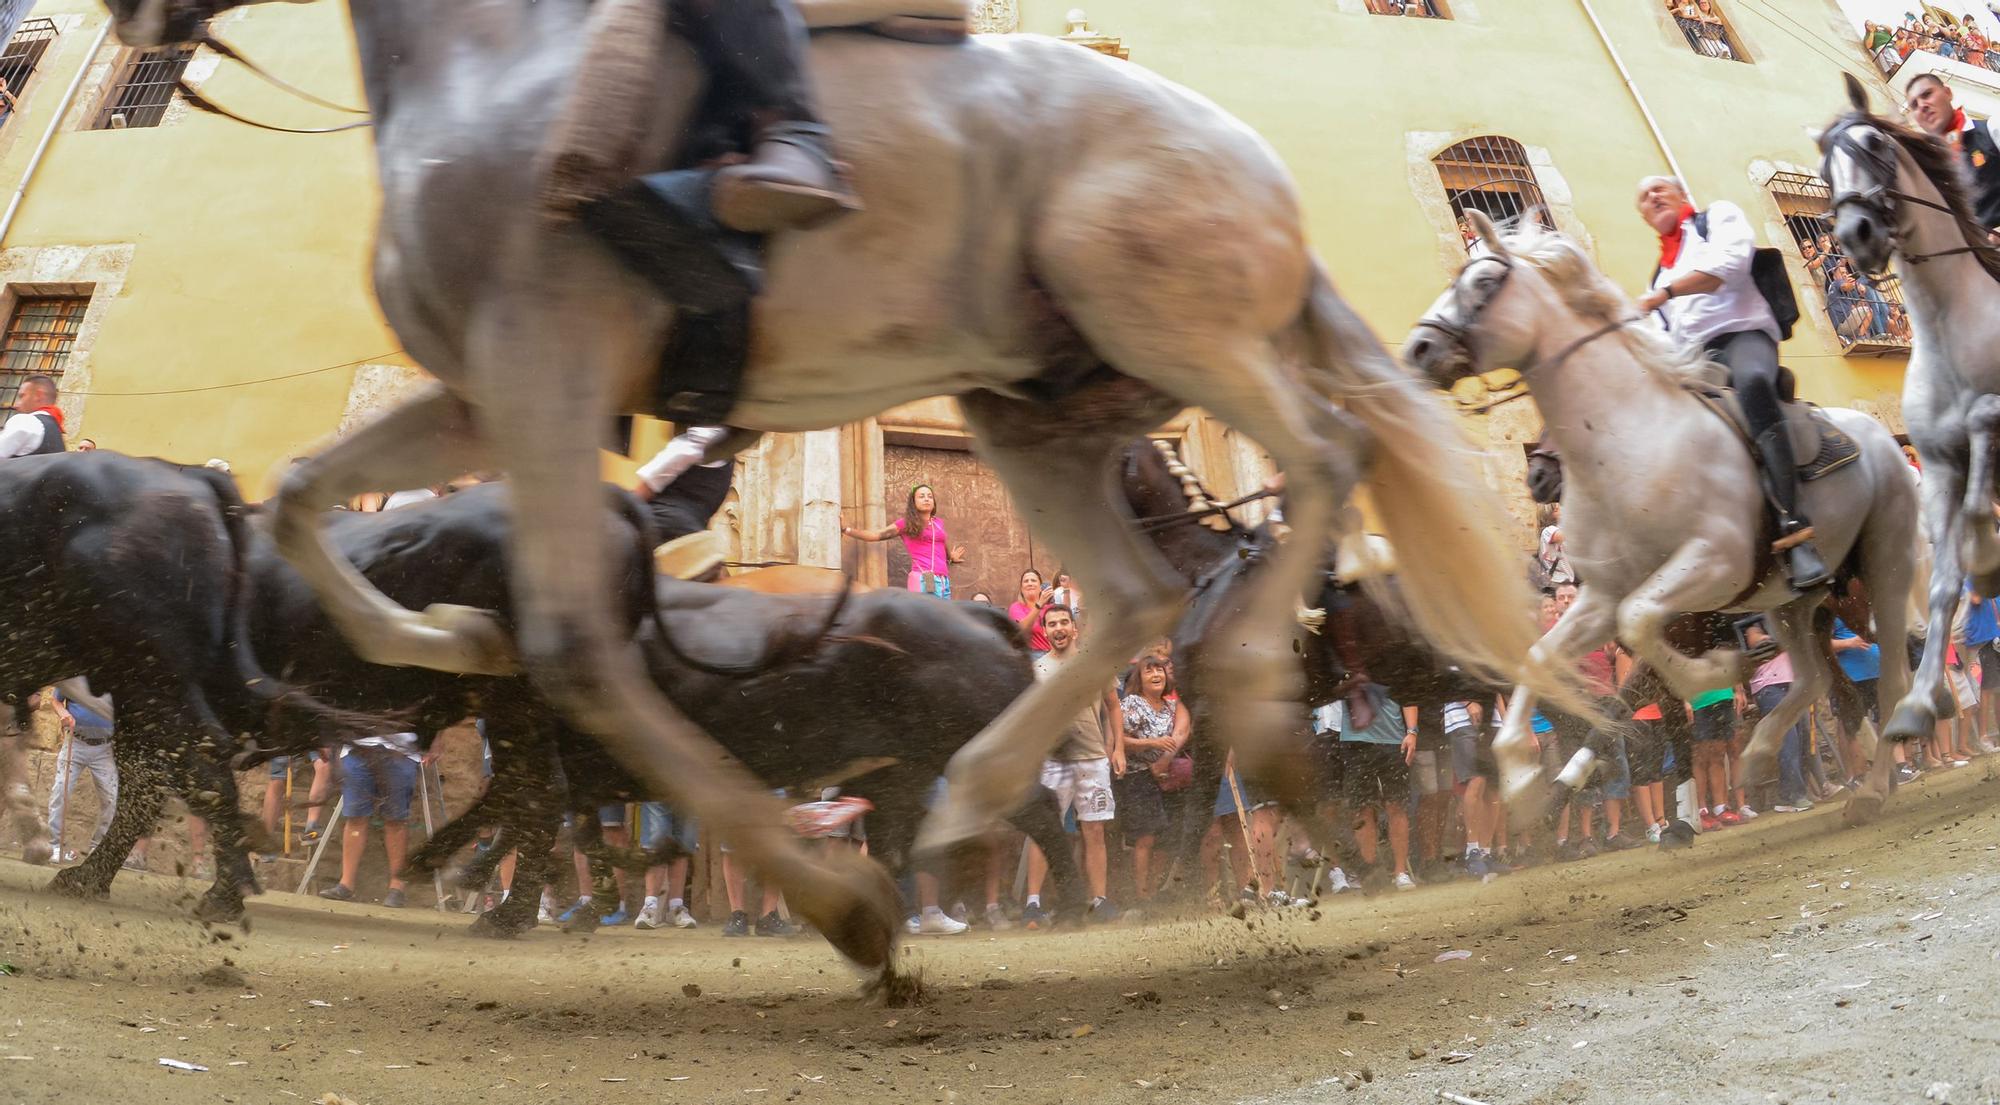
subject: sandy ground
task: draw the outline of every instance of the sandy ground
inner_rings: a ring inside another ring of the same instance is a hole
[[[909,941],[904,962],[925,972],[931,998],[922,1008],[888,1009],[860,997],[855,978],[818,940],[722,939],[715,930],[566,936],[546,929],[508,945],[468,938],[463,918],[270,895],[253,903],[249,929],[206,929],[185,915],[198,886],[163,876],[122,877],[110,903],[73,903],[41,892],[48,872],[0,860],[0,989],[0,1102],[289,1102],[340,1094],[358,1103],[609,1102],[1428,1102],[1444,1090],[1494,1105],[1566,1102],[1988,1102],[2000,1099],[2000,759],[1904,787],[1888,818],[1864,831],[1842,830],[1832,807],[1711,834],[1683,853],[1635,852],[1400,895],[1332,898],[1316,910],[1121,926],[1081,933],[973,935]],[[161,1057],[207,1066],[205,1074],[171,1071]]]

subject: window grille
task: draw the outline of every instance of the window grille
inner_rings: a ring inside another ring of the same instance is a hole
[[[1448,19],[1452,16],[1443,0],[1366,0],[1367,9],[1371,14],[1436,19]]]
[[[1884,352],[1909,349],[1912,330],[1895,280],[1876,283],[1854,271],[1832,232],[1831,189],[1825,181],[1812,174],[1782,172],[1773,176],[1769,188],[1806,269],[1809,282],[1817,288],[1842,348],[1850,352]]]
[[[1462,216],[1470,209],[1477,209],[1502,225],[1529,217],[1553,230],[1543,194],[1535,178],[1524,147],[1515,140],[1500,136],[1481,136],[1457,143],[1432,159],[1455,215]],[[1472,239],[1470,229],[1461,219],[1460,228],[1468,246]]]
[[[0,54],[0,81],[5,81],[5,88],[16,100],[25,95],[42,58],[57,36],[55,24],[48,18],[36,18],[23,21]],[[14,114],[14,109],[0,100],[0,126]]]
[[[1703,56],[1727,60],[1748,61],[1748,57],[1718,9],[1718,0],[1666,0],[1666,6],[1685,37],[1691,50]]]
[[[91,129],[154,127],[160,125],[177,91],[177,86],[196,50],[195,45],[180,44],[136,51],[130,54],[94,119]]]
[[[11,407],[21,382],[29,375],[42,374],[61,379],[89,302],[89,296],[24,296],[17,300],[0,343],[0,407]]]

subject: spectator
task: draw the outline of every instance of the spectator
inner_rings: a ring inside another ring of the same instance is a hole
[[[81,453],[96,451],[98,447],[97,443],[93,439],[87,438],[82,438],[77,441],[74,451]]]
[[[1564,583],[1575,584],[1577,577],[1567,558],[1564,546],[1564,538],[1561,528],[1561,502],[1552,502],[1541,507],[1544,517],[1540,533],[1539,561],[1547,576],[1547,584],[1552,587]]]
[[[1023,570],[1020,579],[1018,597],[1008,608],[1008,616],[1027,633],[1031,655],[1038,660],[1049,651],[1049,642],[1043,622],[1043,613],[1054,601],[1043,592],[1041,574],[1032,567]]]
[[[1355,817],[1359,858],[1366,867],[1375,868],[1378,862],[1378,817],[1384,818],[1393,866],[1393,884],[1397,890],[1412,890],[1417,885],[1410,871],[1409,809],[1410,767],[1416,752],[1416,734],[1413,726],[1405,726],[1402,707],[1390,699],[1386,688],[1372,683],[1365,689],[1376,707],[1373,725],[1358,729],[1345,725],[1345,704],[1336,705],[1344,801]]]
[[[1454,727],[1470,728],[1470,715],[1462,701],[1424,708],[1403,706],[1405,726],[1417,733],[1416,749],[1410,766],[1412,782],[1416,796],[1413,857],[1414,872],[1429,882],[1441,882],[1453,876],[1445,860],[1444,837],[1455,794],[1452,753]]]
[[[415,732],[360,738],[351,742],[341,755],[343,832],[340,881],[319,893],[320,897],[336,901],[352,901],[367,841],[370,819],[379,814],[383,822],[383,837],[388,863],[388,888],[381,904],[389,908],[402,908],[406,903],[406,884],[401,875],[409,849],[409,815],[420,759]]]
[[[1104,717],[1123,713],[1108,691],[1076,717],[1051,759],[1045,760],[1040,783],[1054,793],[1063,812],[1075,814],[1082,847],[1082,864],[1091,899],[1085,920],[1101,923],[1116,920],[1119,912],[1106,896],[1108,865],[1105,826],[1116,814],[1111,780],[1124,769],[1122,750],[1117,742],[1107,742]],[[1048,679],[1076,654],[1078,627],[1067,608],[1052,604],[1043,611],[1043,625],[1051,648],[1034,662],[1037,679]],[[1027,884],[1028,898],[1022,920],[1029,929],[1049,924],[1050,916],[1041,906],[1040,891],[1048,870],[1047,858],[1031,842]]]
[[[625,803],[603,805],[596,810],[603,845],[623,851],[630,847],[631,840]],[[580,892],[575,903],[557,919],[565,924],[577,913],[587,910],[593,902],[593,893],[596,886],[589,859],[581,849],[571,848]],[[631,897],[629,872],[621,865],[613,865],[613,879],[619,898],[614,909],[599,914],[599,924],[605,926],[621,926],[634,919],[629,904]]]
[[[1049,595],[1050,601],[1069,609],[1074,619],[1081,625],[1084,621],[1083,598],[1070,573],[1064,570],[1059,570],[1055,578],[1055,585]]]
[[[1988,741],[1985,719],[1989,712],[1989,691],[2000,686],[2000,653],[1996,653],[1996,644],[2000,644],[2000,603],[1968,589],[1961,624],[1962,657],[1972,684],[1971,693],[1974,703],[1955,726],[1954,754],[1956,758],[1968,759],[1985,751]]]
[[[1952,143],[1960,152],[1972,190],[1973,213],[1980,225],[1992,231],[2000,227],[2000,143],[1996,141],[1990,120],[1973,119],[1957,106],[1951,89],[1936,74],[1924,73],[1912,78],[1906,90],[1906,108],[1909,115],[1923,131]]]
[[[943,522],[937,514],[935,492],[928,484],[917,484],[910,489],[904,516],[883,529],[868,531],[843,526],[841,534],[863,541],[878,542],[900,535],[912,561],[907,580],[908,590],[931,594],[944,599],[951,599],[950,565],[964,562],[965,545],[951,546]]]
[[[990,606],[995,605],[990,595],[983,591],[975,591],[968,600],[973,603]]]
[[[57,756],[57,773],[51,789],[48,818],[51,835],[59,850],[58,863],[74,863],[80,854],[65,846],[65,811],[81,773],[88,772],[94,781],[99,805],[96,820],[85,854],[95,850],[102,841],[115,814],[118,799],[119,777],[113,758],[114,712],[110,698],[92,695],[86,679],[77,676],[56,685],[49,700],[60,721],[65,739]],[[39,694],[29,699],[30,709],[39,705]]]
[[[758,937],[787,937],[796,934],[798,928],[784,918],[781,912],[782,894],[775,886],[762,887],[761,910],[753,926],[746,911],[747,891],[745,874],[725,843],[722,849],[722,868],[725,893],[731,913],[722,931],[724,937],[744,937],[754,932]]]
[[[1170,825],[1159,776],[1188,742],[1189,717],[1175,699],[1167,659],[1155,653],[1140,658],[1127,678],[1127,693],[1121,704],[1124,770],[1114,778],[1113,790],[1119,825],[1133,856],[1135,893],[1141,903],[1151,900],[1161,874],[1152,869],[1152,851],[1157,835]]]
[[[54,378],[41,374],[26,376],[18,387],[13,406],[15,412],[0,427],[0,459],[63,452],[64,415],[57,403],[59,396]]]
[[[1851,344],[1875,332],[1874,311],[1861,283],[1845,259],[1840,259],[1830,271],[1826,291],[1829,304],[1829,315],[1843,344]]]
[[[261,814],[261,822],[268,836],[278,837],[286,796],[285,782],[295,766],[302,768],[312,764],[312,776],[308,792],[307,821],[298,839],[307,846],[319,841],[324,808],[331,792],[335,773],[332,768],[334,753],[329,749],[319,749],[301,757],[277,756],[268,763],[268,778]]]
[[[1268,898],[1274,905],[1290,905],[1290,899],[1277,887],[1281,870],[1275,840],[1281,816],[1273,800],[1236,771],[1233,751],[1225,759],[1224,770],[1213,809],[1213,819],[1202,843],[1204,872],[1216,872],[1223,847],[1228,846],[1231,879],[1240,887],[1239,899],[1250,903],[1258,900],[1258,887],[1269,887]],[[1210,886],[1220,878],[1209,879]]]
[[[679,846],[681,854],[667,864],[653,866],[646,872],[643,904],[634,923],[636,928],[650,930],[668,926],[692,930],[698,923],[686,906],[683,894],[687,881],[691,857],[699,844],[694,821],[677,814],[663,803],[647,802],[640,805],[640,847],[650,853],[672,838]]]
[[[1711,831],[1726,825],[1741,824],[1741,817],[1728,807],[1727,748],[1733,739],[1736,719],[1736,690],[1725,686],[1696,695],[1689,704],[1693,711],[1692,774],[1701,831]]]
[[[1502,814],[1497,792],[1498,768],[1492,750],[1493,730],[1485,723],[1479,702],[1465,702],[1446,707],[1443,721],[1451,742],[1453,771],[1466,835],[1464,867],[1469,876],[1486,881],[1502,872],[1494,853],[1494,834]]]
[[[1894,49],[1895,33],[1886,26],[1869,21],[1865,25],[1864,46],[1884,75],[1892,74],[1900,64],[1901,59]]]
[[[1987,66],[1987,51],[1990,41],[1979,29],[1972,15],[1968,14],[1963,17],[1963,24],[1960,30],[1960,43],[1965,62],[1970,65],[1983,68]]]
[[[1644,835],[1648,842],[1658,844],[1668,824],[1665,814],[1664,781],[1667,738],[1665,717],[1657,695],[1658,676],[1649,673],[1637,673],[1638,663],[1631,653],[1615,645],[1612,651],[1618,685],[1630,696],[1638,693],[1645,701],[1633,713],[1625,738],[1630,792],[1637,816],[1645,826]],[[1646,682],[1634,685],[1635,677]]]
[[[1812,808],[1807,792],[1804,767],[1807,739],[1804,723],[1800,722],[1793,725],[1783,736],[1779,753],[1777,799],[1772,809],[1780,813],[1800,812]],[[1769,717],[1790,690],[1795,677],[1789,653],[1780,652],[1757,668],[1748,681],[1748,687],[1760,715]],[[1754,646],[1761,631],[1752,629],[1746,641]],[[1754,816],[1748,808],[1739,806],[1738,816]]]

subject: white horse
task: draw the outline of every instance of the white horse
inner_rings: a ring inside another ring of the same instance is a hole
[[[1251,761],[1293,728],[1296,668],[1284,633],[1348,493],[1364,475],[1400,553],[1413,615],[1429,639],[1476,669],[1510,675],[1534,638],[1530,602],[1467,444],[1438,397],[1405,374],[1339,296],[1306,246],[1293,184],[1266,143],[1211,103],[1147,71],[1050,38],[1015,34],[926,47],[850,31],[821,34],[810,51],[823,108],[868,211],[773,243],[736,425],[757,431],[803,431],[847,423],[926,396],[956,395],[979,449],[1058,560],[1077,565],[1098,601],[1081,657],[1024,696],[952,760],[950,800],[926,829],[930,846],[974,835],[1024,797],[1046,752],[1130,655],[1168,630],[1184,597],[1117,500],[1112,451],[1184,405],[1199,405],[1256,440],[1287,475],[1294,540],[1280,552],[1237,623],[1225,716]],[[507,638],[477,610],[407,611],[388,602],[319,539],[318,510],[364,488],[424,485],[466,470],[499,466],[513,478],[519,522],[514,559],[520,660],[552,700],[650,787],[701,819],[849,957],[868,967],[887,963],[900,912],[887,879],[839,852],[812,858],[786,833],[776,802],[653,689],[612,614],[596,453],[612,413],[643,408],[674,309],[576,224],[550,219],[536,168],[571,89],[592,76],[583,44],[617,0],[350,0],[384,190],[375,272],[379,301],[407,350],[443,383],[292,471],[278,502],[278,540],[360,653],[375,662],[488,672],[513,664]],[[702,78],[687,50],[669,40],[657,63],[634,66],[635,94],[656,105],[640,167],[668,166]],[[242,0],[107,0],[129,45],[192,37],[207,17]]]
[[[2000,432],[2000,255],[1971,215],[1958,153],[1941,141],[1870,113],[1866,91],[1850,76],[1847,89],[1853,111],[1832,123],[1821,135],[1822,173],[1833,189],[1834,232],[1857,271],[1877,275],[1894,264],[1915,336],[1904,384],[1903,415],[1922,462],[1923,524],[1933,555],[1926,645],[1909,695],[1898,702],[1884,727],[1884,736],[1898,740],[1925,739],[1958,708],[1945,680],[1945,656],[1952,624],[1969,576],[1981,596],[2000,595],[2000,538],[1995,531],[1995,452]]]
[[[1470,261],[1411,334],[1404,356],[1440,384],[1508,365],[1520,370],[1564,459],[1564,547],[1581,583],[1578,598],[1530,654],[1530,669],[1572,669],[1585,654],[1615,637],[1663,675],[1684,698],[1741,681],[1742,653],[1730,647],[1691,658],[1668,645],[1662,629],[1681,613],[1768,611],[1776,638],[1791,656],[1796,676],[1789,693],[1759,724],[1744,758],[1747,778],[1762,781],[1773,769],[1782,737],[1831,683],[1825,652],[1813,635],[1812,615],[1827,591],[1794,594],[1768,550],[1765,497],[1745,439],[1686,386],[1707,381],[1715,367],[1667,339],[1598,271],[1578,244],[1533,226],[1503,238],[1490,221],[1474,211],[1471,219],[1491,253]],[[1839,574],[1859,577],[1871,598],[1883,662],[1880,686],[1885,699],[1902,694],[1907,682],[1906,617],[1913,570],[1916,494],[1907,464],[1887,428],[1857,411],[1834,409],[1825,413],[1860,446],[1858,459],[1800,487],[1822,551]],[[1495,747],[1509,804],[1519,803],[1540,780],[1528,733],[1536,695],[1517,688]],[[1848,807],[1851,818],[1871,814],[1888,795],[1890,758],[1877,755],[1866,790]],[[1573,787],[1587,779],[1593,760],[1587,749],[1571,762],[1558,783]],[[1530,799],[1520,813],[1531,818],[1542,806]]]

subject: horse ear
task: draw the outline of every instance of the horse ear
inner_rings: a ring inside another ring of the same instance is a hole
[[[1470,224],[1483,242],[1497,255],[1505,257],[1507,252],[1501,240],[1501,233],[1487,214],[1476,208],[1467,208],[1465,214]]]
[[[1867,91],[1860,81],[1851,73],[1843,73],[1845,88],[1850,105],[1857,111],[1865,114],[1869,112],[1869,96]]]

